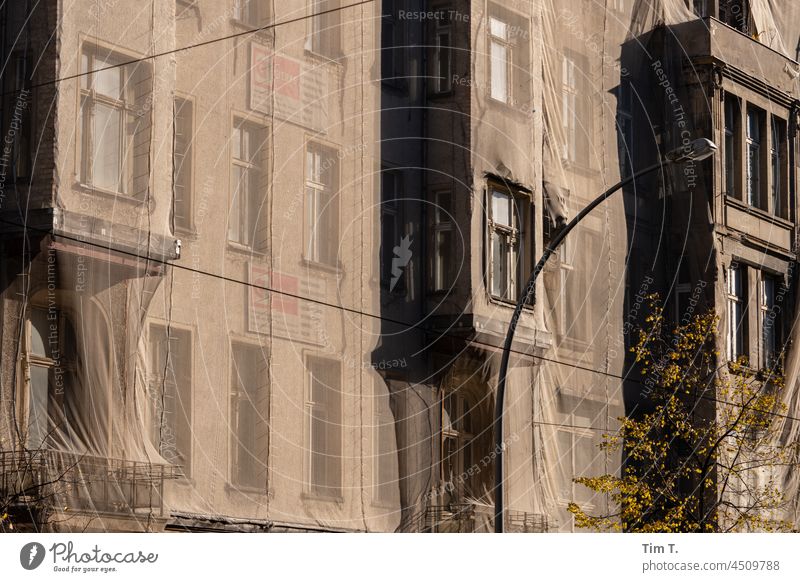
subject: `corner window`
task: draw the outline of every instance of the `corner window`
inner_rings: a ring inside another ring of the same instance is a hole
[[[81,180],[84,184],[110,192],[131,195],[139,195],[146,191],[147,187],[150,141],[151,82],[149,64],[140,61],[126,65],[130,58],[93,47],[84,47],[81,57],[80,100],[81,162]]]
[[[191,396],[192,380],[191,335],[189,331],[154,324],[150,329],[151,347],[151,366],[150,397],[153,415],[153,441],[162,457],[171,464],[182,466],[185,475],[190,475],[192,434],[191,427],[192,407]]]
[[[747,313],[748,315],[746,269],[743,265],[733,264],[728,268],[727,275],[728,329],[727,348],[729,361],[735,361],[742,357],[747,355],[747,346],[746,342],[747,332]]]
[[[511,77],[512,50],[510,42],[509,24],[495,17],[489,17],[490,58],[490,94],[492,99],[505,103],[511,103],[510,81]]]
[[[337,498],[341,496],[342,476],[342,427],[341,412],[342,404],[341,381],[341,367],[340,362],[316,357],[309,357],[306,364],[309,381],[308,394],[306,405],[308,418],[309,486],[311,492],[324,497]]]
[[[231,476],[234,485],[259,490],[266,493],[267,479],[269,435],[269,402],[268,389],[269,367],[266,355],[261,347],[247,344],[233,343],[231,349]]]
[[[533,241],[532,233],[526,232],[525,226],[530,221],[531,208],[524,196],[497,185],[492,185],[489,189],[488,219],[489,273],[489,286],[492,296],[505,301],[516,302],[520,292],[520,286],[523,276],[523,266],[529,262],[530,258],[526,248],[527,240]]]
[[[173,160],[173,222],[175,228],[186,231],[191,229],[192,225],[193,152],[193,102],[187,99],[175,98],[173,112],[174,117]]]
[[[339,225],[338,196],[338,150],[310,142],[306,149],[305,172],[305,214],[304,224],[305,258],[310,261],[331,266],[336,266],[339,248],[338,229]]]
[[[259,223],[258,217],[262,210],[264,198],[260,193],[266,191],[266,170],[264,161],[266,157],[266,129],[238,119],[232,128],[231,141],[231,172],[230,205],[228,220],[228,240],[245,246],[255,246],[263,241],[264,236],[259,236],[265,225]]]

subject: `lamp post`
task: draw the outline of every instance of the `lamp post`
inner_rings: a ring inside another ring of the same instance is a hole
[[[495,533],[504,533],[503,469],[504,448],[503,431],[503,420],[506,379],[512,343],[518,321],[525,303],[535,301],[535,287],[537,278],[549,258],[559,246],[569,232],[596,207],[617,191],[638,179],[659,169],[666,164],[671,164],[703,160],[715,154],[717,147],[710,139],[701,138],[667,153],[662,160],[637,172],[621,181],[604,192],[585,207],[567,224],[557,232],[546,248],[532,271],[516,305],[508,327],[502,354],[495,405],[494,427],[495,443],[495,476],[494,499],[495,504],[494,525]]]

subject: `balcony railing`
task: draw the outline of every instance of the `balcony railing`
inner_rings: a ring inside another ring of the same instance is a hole
[[[441,533],[485,533],[493,531],[493,507],[474,503],[454,503],[446,505],[428,505],[425,512],[423,531]],[[514,510],[506,510],[506,531],[517,533],[544,533],[548,531],[548,520],[546,515]]]
[[[25,505],[41,507],[54,507],[60,510],[121,515],[146,514],[155,517],[165,517],[163,498],[164,481],[178,477],[178,470],[175,466],[93,456],[54,450],[33,451],[0,451],[0,500],[9,505]]]

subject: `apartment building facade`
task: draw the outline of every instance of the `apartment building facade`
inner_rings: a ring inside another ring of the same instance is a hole
[[[555,229],[606,188],[690,138],[709,137],[721,147],[717,159],[636,183],[600,207],[574,231],[540,277],[534,302],[524,308],[513,344],[504,436],[507,531],[574,531],[569,501],[598,512],[609,511],[608,500],[573,482],[575,477],[619,472],[621,459],[596,447],[643,398],[627,354],[648,293],[660,292],[677,322],[691,309],[713,306],[722,317],[719,340],[731,359],[744,354],[766,369],[781,358],[793,325],[795,294],[798,65],[788,50],[800,37],[791,7],[775,11],[754,3],[615,0],[611,2],[388,0],[351,6],[344,0],[272,2],[265,0],[180,0],[136,6],[86,1],[69,6],[54,2],[3,7],[3,149],[2,169],[2,318],[0,492],[15,529],[74,531],[490,531],[493,517],[495,389],[503,340],[521,287]]]

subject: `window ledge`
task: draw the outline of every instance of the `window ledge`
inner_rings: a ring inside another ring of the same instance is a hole
[[[257,250],[253,247],[232,241],[227,240],[226,245],[226,250],[237,254],[246,255],[260,259],[266,258],[266,252]]]
[[[305,48],[304,53],[306,57],[324,64],[326,63],[341,68],[343,67],[342,58],[343,60],[343,55],[340,51],[333,55],[328,55],[314,51],[312,49]]]
[[[249,486],[240,486],[226,481],[225,488],[226,492],[230,494],[231,493],[247,495],[251,495],[268,496],[268,490]]]
[[[335,503],[339,505],[344,505],[344,500],[341,495],[336,496],[334,495],[327,495],[310,491],[304,491],[301,496],[303,500],[317,501],[327,503]]]
[[[488,295],[489,303],[500,306],[509,308],[513,310],[516,306],[516,301],[504,299],[489,293]],[[525,304],[523,307],[523,312],[528,312],[533,313],[535,305]]]
[[[750,205],[735,197],[725,194],[725,199],[726,203],[752,215],[772,223],[774,223],[789,229],[793,228],[793,223],[789,220],[770,213],[764,210]]]
[[[244,31],[249,31],[260,37],[271,39],[273,39],[274,35],[273,31],[274,23],[271,23],[259,26],[253,25],[247,22],[234,17],[230,19],[231,25]],[[264,28],[265,26],[270,28]]]
[[[300,262],[301,266],[330,273],[339,277],[343,274],[341,264],[331,265],[303,257]]]
[[[140,206],[144,206],[149,196],[148,194],[140,198],[135,196],[102,188],[81,182],[77,182],[74,186],[88,193],[97,194],[107,197],[111,197],[118,201],[124,202]]]

